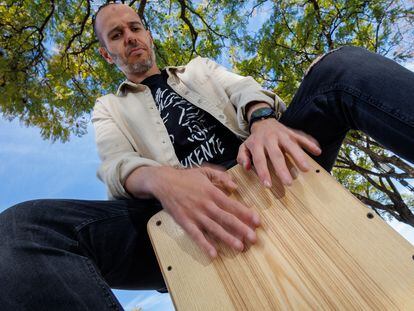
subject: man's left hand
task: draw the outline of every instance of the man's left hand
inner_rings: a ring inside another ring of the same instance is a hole
[[[284,185],[290,185],[295,177],[295,169],[286,155],[288,154],[300,170],[304,172],[308,171],[310,168],[304,149],[314,155],[320,155],[321,150],[317,141],[311,136],[301,131],[286,127],[275,119],[271,118],[254,122],[251,128],[251,135],[240,146],[237,158],[237,162],[247,170],[254,164],[256,172],[262,184],[267,187],[272,187],[268,164],[269,159],[276,174]]]

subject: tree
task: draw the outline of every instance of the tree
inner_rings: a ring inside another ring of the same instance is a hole
[[[343,45],[358,45],[399,61],[412,60],[414,55],[414,8],[412,2],[397,0],[377,0],[373,1],[351,0],[298,0],[268,1],[264,0],[246,1],[224,0],[198,1],[194,0],[138,1],[124,1],[138,10],[154,36],[157,56],[160,67],[184,63],[196,55],[200,55],[230,62],[235,70],[244,75],[251,75],[267,87],[273,89],[289,104],[307,67],[318,55]],[[40,1],[8,1],[0,1],[0,90],[3,95],[0,107],[3,116],[8,119],[18,118],[27,125],[40,127],[44,139],[67,141],[71,135],[84,135],[95,98],[103,93],[112,92],[123,78],[121,74],[106,64],[97,53],[97,41],[92,32],[91,17],[99,4],[90,0]],[[348,135],[340,153],[334,172],[335,177],[359,198],[383,217],[392,216],[414,227],[413,193],[403,194],[398,184],[411,186],[408,181],[414,177],[412,165],[382,148],[378,143],[359,133],[353,132]],[[251,31],[252,26],[259,15],[266,20],[255,32]]]

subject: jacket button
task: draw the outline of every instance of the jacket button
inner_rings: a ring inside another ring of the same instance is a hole
[[[220,114],[219,117],[220,119],[224,119],[224,115]]]

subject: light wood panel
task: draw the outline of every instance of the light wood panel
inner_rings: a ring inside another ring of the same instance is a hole
[[[148,230],[163,274],[177,310],[377,310],[414,310],[414,247],[404,239],[374,213],[355,198],[312,160],[312,170],[306,174],[301,173],[290,188],[283,188],[273,175],[273,188],[269,190],[261,187],[254,172],[245,172],[239,165],[229,171],[237,181],[239,188],[232,196],[248,206],[257,210],[261,216],[262,226],[257,230],[258,242],[239,254],[220,244],[219,258],[212,261],[207,257],[166,212],[162,211],[152,217],[148,224]]]

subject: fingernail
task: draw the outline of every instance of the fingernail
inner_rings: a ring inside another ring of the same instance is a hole
[[[264,182],[264,186],[268,188],[271,188],[271,184],[270,181],[266,180]]]
[[[256,235],[253,231],[249,231],[247,235],[248,240],[253,243],[256,241]]]
[[[253,217],[253,221],[254,225],[259,226],[260,224],[260,219],[258,215],[254,215]]]
[[[310,168],[310,166],[308,162],[303,162],[302,165],[306,170],[309,170]]]
[[[216,251],[212,249],[209,251],[209,254],[211,258],[215,258],[217,255]]]
[[[241,251],[241,249],[242,251],[244,247],[242,242],[238,240],[237,241],[235,244],[236,248]]]
[[[297,171],[296,167],[292,167],[290,170],[291,175],[293,179],[297,179],[298,175],[298,169]]]

